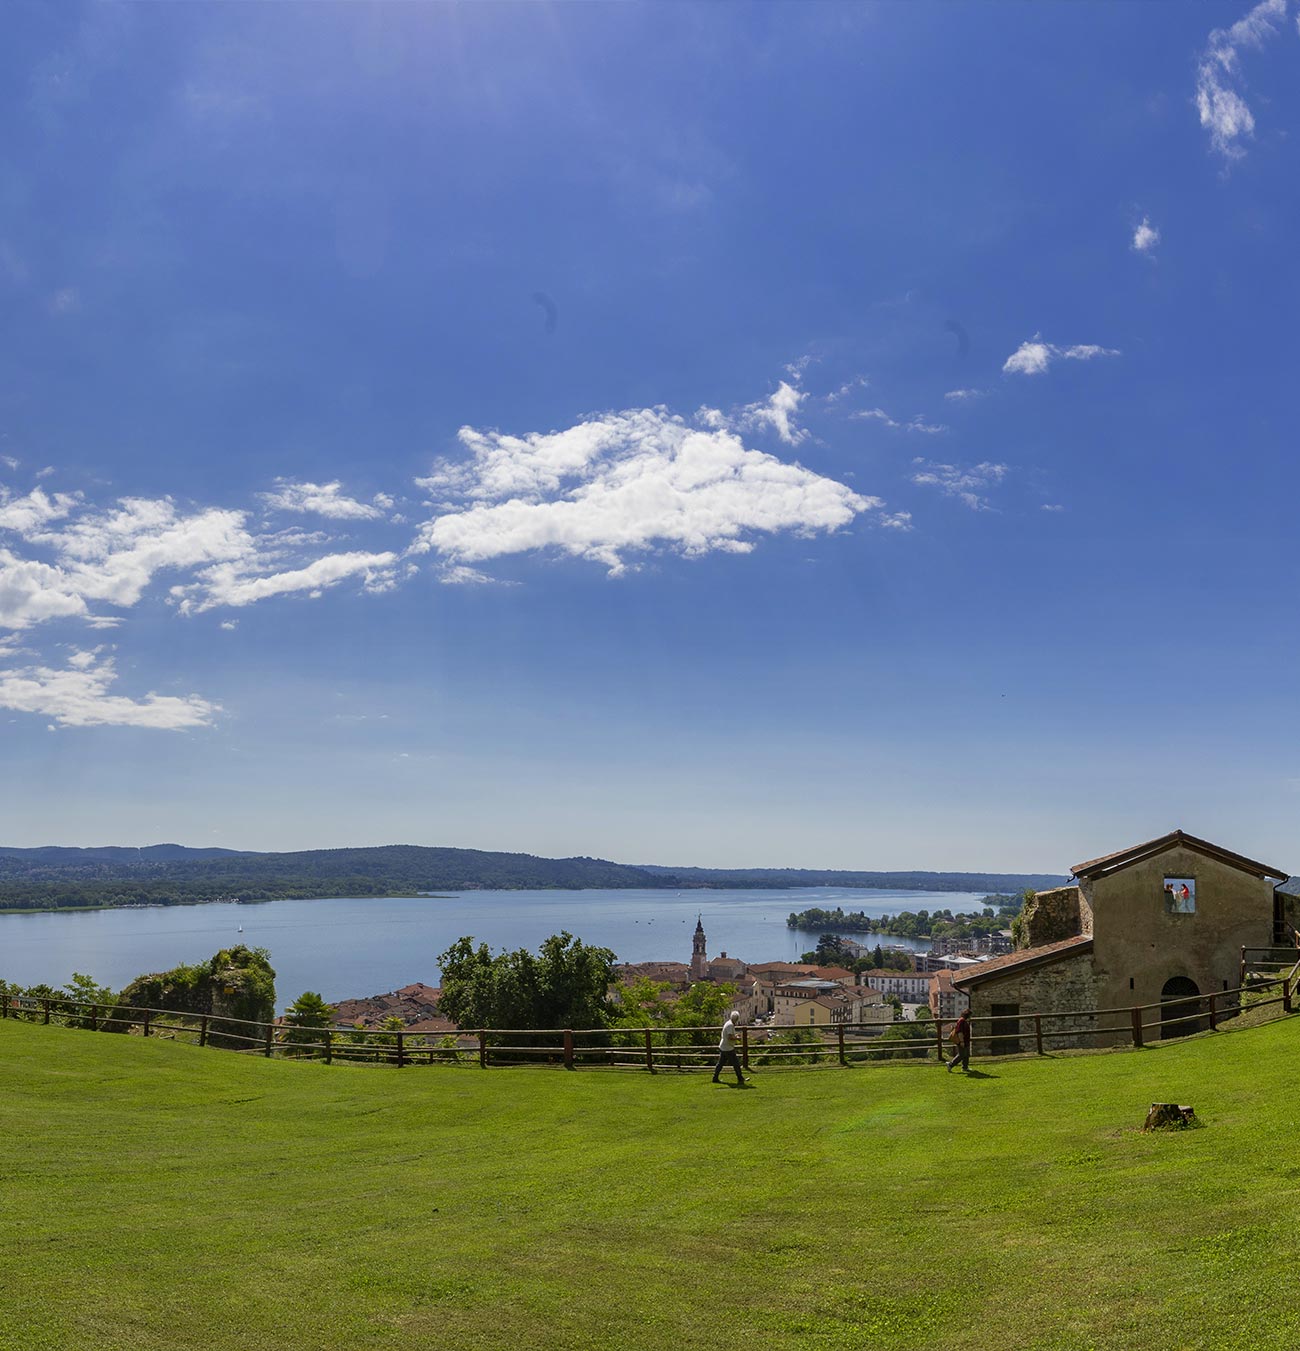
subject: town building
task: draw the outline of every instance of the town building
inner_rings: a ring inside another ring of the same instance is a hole
[[[438,1003],[441,991],[422,982],[416,982],[392,992],[355,999],[344,1000],[332,1005],[337,1026],[374,1028],[389,1017],[400,1017],[405,1027],[412,1030],[426,1030],[424,1023],[434,1023],[439,1031],[454,1030],[454,1025],[439,1016]]]
[[[930,975],[919,972],[901,972],[883,969],[865,971],[858,977],[862,982],[886,995],[895,995],[904,1003],[926,1003],[929,997]]]
[[[1043,1021],[1048,1047],[1112,1045],[1131,1036],[1130,1007],[1161,1004],[1166,1021],[1196,1012],[1197,1006],[1175,1002],[1238,987],[1242,949],[1265,949],[1280,941],[1295,944],[1297,899],[1276,888],[1288,880],[1286,873],[1176,829],[1165,836],[1074,866],[1075,884],[1037,893],[1022,913],[1026,947],[954,975],[953,987],[969,995],[974,1016],[991,1018],[994,1053],[1030,1049],[1034,1043],[1022,1013],[1069,1014]],[[1197,1029],[1194,1023],[1166,1029],[1170,1036]]]
[[[970,1002],[968,995],[956,989],[953,983],[955,972],[950,969],[943,969],[931,976],[928,1002],[932,1017],[946,1021],[956,1020],[969,1006]]]
[[[880,993],[867,987],[842,985],[839,981],[809,977],[787,979],[774,988],[772,1026],[855,1027],[867,1026],[862,1030],[882,1030],[893,1021],[893,1014]]]
[[[676,990],[685,991],[691,983],[689,964],[682,962],[654,961],[635,963],[624,963],[616,966],[616,976],[619,983],[627,984],[636,979],[643,978],[668,985]]]

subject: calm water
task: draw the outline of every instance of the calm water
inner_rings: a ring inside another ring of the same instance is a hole
[[[281,1007],[309,988],[332,1000],[386,992],[415,981],[439,983],[438,955],[461,935],[472,935],[495,950],[537,946],[548,936],[565,928],[589,944],[611,947],[621,961],[689,960],[696,917],[702,914],[711,958],[723,951],[751,962],[796,960],[816,939],[785,927],[788,913],[813,907],[861,910],[876,916],[903,910],[970,909],[983,897],[970,893],[807,888],[787,891],[480,891],[444,897],[290,900],[251,905],[229,904],[0,916],[0,978],[26,985],[44,982],[58,988],[76,971],[91,975],[100,983],[118,990],[138,975],[204,959],[238,941],[270,950]],[[927,944],[879,940],[919,948]]]

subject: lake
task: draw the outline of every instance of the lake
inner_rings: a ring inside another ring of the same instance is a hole
[[[281,1008],[310,988],[332,1001],[390,991],[418,980],[435,986],[441,978],[436,958],[460,936],[470,935],[494,949],[536,948],[546,937],[565,928],[588,944],[612,948],[620,961],[689,960],[696,918],[702,915],[711,959],[723,951],[749,962],[797,960],[817,937],[786,928],[787,914],[813,907],[885,915],[907,910],[974,910],[983,894],[870,889],[810,888],[786,890],[696,890],[478,891],[438,897],[291,900],[0,916],[0,978],[24,985],[43,983],[59,988],[77,971],[117,990],[139,975],[207,959],[221,948],[240,942],[269,949]],[[928,943],[880,937],[881,942],[923,950]]]

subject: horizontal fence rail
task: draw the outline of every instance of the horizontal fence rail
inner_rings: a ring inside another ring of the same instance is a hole
[[[389,1066],[446,1065],[491,1068],[528,1065],[651,1072],[699,1072],[717,1064],[720,1028],[464,1029],[452,1033],[300,1026],[285,1022],[265,1023],[216,1015],[90,1003],[66,997],[37,997],[12,994],[0,1000],[0,1017],[103,1032],[169,1039],[272,1058]],[[1140,1048],[1153,1041],[1221,1029],[1245,1014],[1273,1010],[1272,1017],[1296,1011],[1299,960],[1284,975],[1250,981],[1235,989],[1178,997],[1149,1005],[971,1017],[971,1055],[1001,1056],[1050,1053],[1064,1049]],[[957,1048],[948,1040],[955,1018],[896,1023],[740,1027],[737,1048],[744,1071],[823,1064],[844,1066],[951,1057]]]

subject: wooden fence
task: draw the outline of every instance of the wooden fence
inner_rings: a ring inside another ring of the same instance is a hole
[[[100,1031],[167,1038],[269,1057],[397,1066],[460,1065],[484,1068],[523,1065],[684,1072],[713,1068],[720,1028],[534,1029],[463,1030],[451,1035],[405,1031],[317,1029],[155,1009],[98,1005],[63,997],[40,998],[12,995],[0,1000],[0,1017]],[[1246,1012],[1274,1011],[1270,1016],[1290,1015],[1300,994],[1300,962],[1276,978],[1251,981],[1235,989],[1138,1006],[972,1018],[972,1055],[1044,1054],[1067,1048],[1141,1047],[1154,1040],[1220,1029]],[[955,1021],[939,1019],[910,1025],[925,1032],[907,1039],[882,1038],[880,1024],[790,1028],[741,1027],[738,1048],[744,1070],[815,1064],[850,1065],[952,1054],[946,1038]]]

